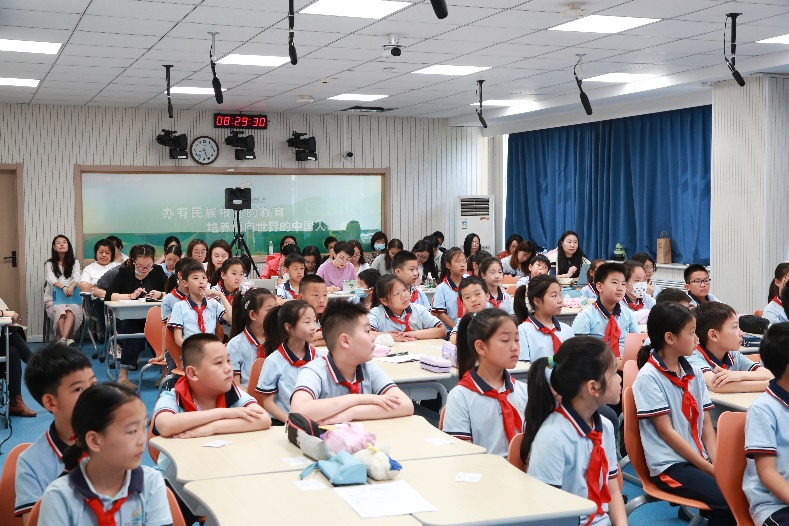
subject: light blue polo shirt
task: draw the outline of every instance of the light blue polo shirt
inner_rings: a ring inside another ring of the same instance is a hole
[[[69,446],[59,438],[54,421],[48,430],[18,456],[15,478],[15,503],[14,514],[18,517],[25,513],[29,513],[35,504],[42,496],[48,485],[62,474],[65,468],[62,458],[63,454]]]
[[[261,345],[253,334],[246,327],[245,330],[234,337],[227,343],[227,348],[230,358],[232,369],[235,374],[240,374],[242,385],[247,386],[253,362],[258,358],[258,346]]]
[[[406,325],[413,331],[432,328],[442,325],[441,320],[436,317],[426,308],[418,304],[411,304],[400,316],[396,316],[393,312],[386,307],[381,305],[370,310],[368,317],[371,327],[374,331],[381,332],[407,332]],[[399,324],[396,320],[401,320]]]
[[[626,296],[620,301],[620,305],[626,307],[630,310],[650,310],[656,305],[656,300],[652,296],[646,295],[641,298],[639,298],[634,301],[630,300],[630,298]]]
[[[757,472],[754,458],[758,455],[770,455],[776,457],[776,469],[785,480],[789,480],[789,393],[778,385],[774,378],[764,393],[759,396],[751,405],[747,413],[745,428],[745,451],[747,458],[743,482],[743,489],[750,505],[750,513],[756,525],[762,525],[775,512],[788,506],[767,489],[760,480]]]
[[[782,305],[778,303],[774,299],[764,308],[762,317],[768,320],[770,324],[777,323],[785,322],[789,321],[787,317],[784,309]]]
[[[411,296],[411,304],[417,304],[422,306],[429,310],[431,309],[431,304],[424,292],[416,287],[412,285],[410,288]]]
[[[299,294],[300,293],[293,289],[291,284],[289,280],[284,283],[276,287],[276,296],[288,300],[297,299]]]
[[[693,309],[699,305],[699,300],[688,291],[686,291],[690,299],[690,308]],[[706,302],[717,302],[721,301],[711,294],[706,295]]]
[[[319,357],[299,369],[296,379],[294,392],[303,391],[308,393],[314,399],[326,399],[351,394],[350,389],[341,383],[346,381],[342,374],[337,368],[330,353],[326,356]],[[360,394],[384,394],[390,389],[396,386],[386,374],[373,362],[370,361],[357,366],[354,379],[347,381],[360,384]]]
[[[448,275],[436,288],[433,300],[432,309],[434,313],[445,313],[454,323],[458,323],[458,297],[457,286],[452,281]],[[447,332],[451,331],[452,325],[445,325]]]
[[[702,373],[714,371],[715,367],[719,367],[735,371],[753,371],[759,368],[760,364],[754,362],[749,359],[739,351],[728,351],[722,360],[718,360],[714,355],[699,344],[693,352],[691,356],[687,358],[689,363],[695,367],[700,369]]]
[[[500,287],[497,297],[495,299],[487,290],[487,299],[486,308],[498,308],[506,312],[511,315],[514,315],[513,298]]]
[[[672,426],[691,447],[697,448],[691,432],[691,425],[682,412],[682,389],[674,385],[654,366],[649,362],[640,369],[633,386],[633,390],[644,452],[650,475],[654,477],[659,475],[674,464],[687,461],[684,457],[675,451],[661,438],[652,421],[653,417],[666,414],[670,416]],[[679,362],[683,371],[682,377],[689,375],[695,376],[689,383],[689,390],[697,402],[699,413],[697,425],[698,437],[700,443],[705,412],[713,408],[701,370],[691,365],[684,357],[680,357]],[[665,364],[657,352],[653,351],[651,355],[657,362],[659,367],[668,374],[676,376],[675,372],[666,369]],[[705,458],[709,458],[702,441],[702,453]]]
[[[193,309],[197,305],[188,296],[185,301],[176,303],[167,326],[169,329],[180,328],[183,330],[183,337],[185,338],[202,332],[198,325],[198,319],[197,312]],[[203,313],[205,328],[205,333],[215,333],[217,321],[225,312],[223,304],[215,300],[203,298],[203,303],[206,307]]]
[[[556,411],[550,414],[540,427],[532,444],[528,465],[527,474],[543,482],[583,498],[588,498],[588,486],[586,477],[593,447],[592,440],[585,438],[592,430],[569,404],[558,406]],[[602,432],[602,444],[608,465],[607,477],[601,475],[601,485],[618,476],[619,468],[617,461],[614,430],[611,422],[596,412],[593,417],[594,429]],[[604,515],[596,516],[591,525],[611,524],[608,517],[608,504],[603,504]],[[582,516],[579,524],[586,524],[589,516]]]
[[[498,400],[481,394],[492,389],[473,369],[468,373],[479,391],[471,390],[461,385],[455,386],[449,393],[445,408],[443,431],[458,438],[484,447],[487,453],[507,457],[509,442],[504,426],[501,406]],[[527,387],[525,383],[515,380],[505,371],[504,377],[505,383],[497,392],[511,391],[506,398],[523,419],[527,401]]]
[[[549,357],[554,355],[553,340],[550,334],[542,334],[539,329],[545,326],[531,315],[526,320],[518,326],[520,350],[519,360],[532,362],[542,357]],[[567,325],[561,322],[556,318],[552,317],[553,326],[556,330],[555,335],[563,342],[574,336],[573,330]]]
[[[659,294],[663,289],[659,285],[652,283],[653,289],[652,297],[656,299]]]
[[[85,500],[89,498],[98,498],[103,507],[104,511],[108,511],[116,500],[128,497],[114,515],[115,524],[119,526],[141,525],[150,526],[161,526],[174,524],[167,498],[166,488],[161,474],[151,467],[141,466],[127,472],[123,486],[117,494],[113,496],[98,494],[84,472],[88,459],[84,459],[78,468],[51,483],[44,494],[40,508],[39,525],[61,525],[78,526],[99,524],[97,518]]]
[[[176,287],[170,293],[166,294],[162,301],[161,308],[161,314],[162,320],[166,322],[171,315],[173,308],[177,303],[186,299],[186,296],[180,293]]]
[[[580,290],[580,294],[582,298],[586,298],[595,301],[598,299],[597,291],[593,288],[593,284],[590,282]]]
[[[574,335],[591,335],[603,339],[608,321],[609,314],[601,304],[598,299],[593,305],[584,309],[578,314],[573,322],[572,329]],[[639,327],[631,309],[623,309],[619,303],[614,308],[613,314],[620,329],[621,333],[619,345],[620,356],[624,349],[624,345],[625,335],[629,333],[640,333]]]
[[[300,361],[309,363],[316,358],[317,354],[315,349],[307,343],[304,344],[306,348],[304,358],[300,360],[291,350],[284,341],[278,349],[267,357],[264,363],[258,383],[254,388],[257,392],[265,395],[276,394],[275,400],[277,405],[287,414],[290,410],[290,399],[295,389],[298,372],[307,363],[301,364]]]

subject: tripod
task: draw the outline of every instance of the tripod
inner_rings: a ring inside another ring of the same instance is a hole
[[[240,222],[240,210],[234,210],[235,216],[235,221],[234,238],[230,245],[231,251],[235,246],[243,256],[244,255],[249,257],[251,265],[251,272],[255,274],[260,279],[260,274],[249,250],[244,238],[244,234],[241,229]]]

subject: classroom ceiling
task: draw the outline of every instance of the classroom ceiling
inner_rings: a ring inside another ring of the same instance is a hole
[[[217,71],[225,90],[223,106],[217,105],[212,95],[173,94],[174,107],[231,111],[331,114],[357,104],[392,108],[386,115],[451,118],[454,125],[478,125],[474,110],[476,79],[485,79],[484,99],[521,99],[536,105],[580,107],[572,71],[578,53],[585,53],[584,78],[607,73],[644,73],[660,78],[650,92],[681,93],[704,89],[704,83],[731,78],[723,60],[724,19],[727,12],[742,12],[738,22],[737,68],[746,75],[762,71],[789,73],[789,45],[754,42],[789,33],[789,2],[785,0],[752,0],[733,2],[714,0],[587,0],[578,1],[585,14],[656,18],[660,21],[615,34],[548,31],[552,27],[572,20],[562,15],[570,2],[555,0],[448,0],[449,17],[438,21],[428,0],[416,1],[381,20],[299,13],[314,0],[296,0],[295,41],[299,56],[298,64],[267,67],[218,64]],[[3,0],[0,4],[0,39],[63,43],[57,55],[0,51],[0,76],[41,80],[36,88],[0,86],[0,102],[160,108],[166,107],[164,64],[172,64],[172,86],[212,87],[209,63],[210,31],[217,31],[217,54],[220,58],[231,53],[288,56],[288,0],[241,1],[237,0]],[[584,86],[592,101],[622,95],[637,99],[641,90],[585,81]],[[412,72],[434,64],[489,67],[480,73],[463,76],[421,75]],[[343,92],[389,96],[371,103],[327,100]],[[384,57],[382,48],[391,33],[398,33],[403,55]],[[485,106],[487,120],[514,114],[512,110]],[[313,97],[314,103],[299,100],[301,95]]]

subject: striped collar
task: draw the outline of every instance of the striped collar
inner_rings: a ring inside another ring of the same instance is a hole
[[[174,287],[170,293],[180,301],[186,299],[187,295],[180,292],[177,287]]]
[[[312,361],[316,356],[316,350],[305,341],[305,353],[304,358],[298,358],[287,345],[287,342],[283,341],[278,349],[282,355],[291,366],[296,366],[300,361],[301,363]]]
[[[621,307],[620,303],[615,304],[613,311],[609,313],[602,304],[599,298],[594,304],[594,305],[601,314],[607,319],[611,317],[612,315],[616,317],[617,316],[621,315]]]
[[[190,296],[186,296],[186,300],[193,309],[199,305],[193,301]],[[207,306],[207,299],[204,297],[201,304],[203,307]]]
[[[488,384],[477,374],[477,367],[475,367],[469,371],[470,377],[476,388],[480,394],[493,390],[494,391],[499,391]],[[504,386],[507,391],[514,392],[514,387],[513,382],[510,374],[505,369],[504,374]]]
[[[707,363],[713,367],[731,368],[734,364],[733,359],[730,352],[727,351],[724,356],[723,360],[719,360],[714,354],[710,352],[704,347],[699,343],[695,349],[700,353]]]
[[[653,350],[651,355],[662,371],[663,373],[671,375],[677,376],[676,372],[668,369],[664,362],[662,358],[656,350]],[[693,369],[691,365],[684,356],[680,356],[678,359],[679,364],[683,371],[683,377],[687,375],[694,375]]]
[[[566,405],[560,404],[554,410],[568,420],[580,436],[587,437],[593,429],[588,424],[574,409],[570,404]],[[594,430],[601,432],[603,431],[601,416],[598,410],[593,415]]]
[[[330,352],[329,354],[323,357],[326,363],[331,378],[334,383],[340,385],[344,382],[348,382],[339,370],[336,365]],[[362,365],[358,364],[356,369],[354,382],[360,382],[364,380]]]
[[[81,462],[77,469],[73,469],[68,475],[69,481],[76,491],[86,499],[98,498],[102,497],[94,492],[92,485],[85,475],[84,470],[88,460],[86,459]],[[127,470],[124,485],[127,495],[134,493],[141,494],[144,489],[144,472],[142,467],[139,466],[131,470]],[[124,492],[122,487],[121,492]]]
[[[532,313],[527,317],[527,321],[531,323],[539,330],[545,327],[543,324],[536,319]],[[556,317],[551,317],[554,328],[558,331],[560,330],[560,323]]]
[[[787,408],[789,408],[789,393],[787,391],[777,384],[777,380],[775,379],[770,380],[767,389],[766,387],[766,392],[783,404]]]
[[[385,314],[388,318],[392,318],[403,319],[412,312],[412,307],[409,305],[403,312],[400,316],[395,315],[389,308],[383,305],[379,305],[384,309]]]
[[[57,457],[61,460],[64,453],[69,446],[59,437],[54,421],[53,421],[50,427],[45,434],[48,443]]]

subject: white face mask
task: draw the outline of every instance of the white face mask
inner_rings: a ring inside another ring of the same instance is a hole
[[[377,251],[383,251],[385,247],[385,244],[381,244],[383,243],[379,244],[375,244],[373,248]]]
[[[644,282],[640,282],[638,283],[634,283],[632,287],[634,288],[632,292],[635,297],[639,299],[645,297],[647,293],[648,283]]]

